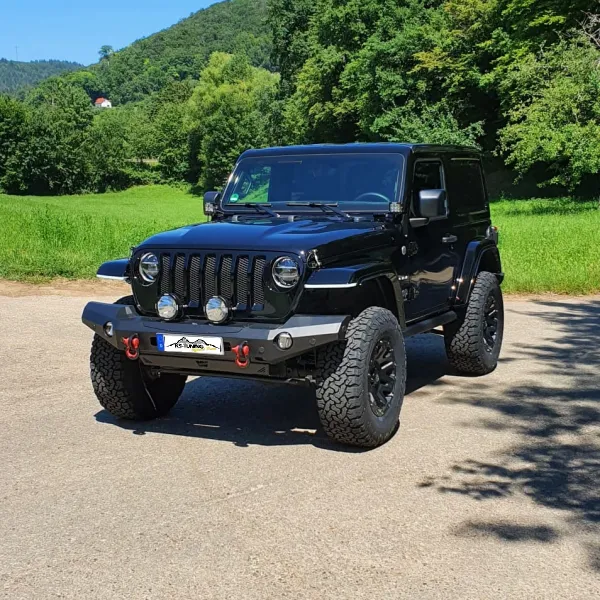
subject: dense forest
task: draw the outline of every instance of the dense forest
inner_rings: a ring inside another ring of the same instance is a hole
[[[79,63],[56,60],[39,60],[28,62],[24,62],[8,60],[4,58],[0,58],[0,93],[13,94],[34,86],[41,81],[55,75],[69,71],[73,71],[82,67]]]
[[[517,177],[526,175],[540,185],[559,185],[576,191],[583,183],[597,187],[600,158],[600,10],[599,0],[408,0],[229,0],[202,10],[170,28],[117,51],[103,46],[97,65],[45,80],[20,100],[0,95],[0,188],[12,193],[59,194],[111,189],[156,181],[188,182],[203,188],[221,186],[239,152],[251,146],[319,142],[392,141],[471,144],[478,146],[493,160],[504,163]],[[93,101],[101,96],[112,100],[114,109],[93,109]]]
[[[90,95],[107,97],[117,104],[139,101],[162,89],[172,81],[197,80],[212,53],[218,51],[234,54],[240,53],[246,55],[253,66],[271,68],[272,45],[269,25],[267,21],[267,0],[233,0],[218,3],[196,13],[165,30],[138,41],[118,52],[107,46],[101,50],[101,62],[77,74],[77,81],[82,83]]]

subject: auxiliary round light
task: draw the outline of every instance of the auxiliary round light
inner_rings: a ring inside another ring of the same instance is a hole
[[[291,348],[293,344],[293,338],[291,334],[286,332],[283,332],[278,335],[275,340],[278,347],[282,350],[287,350]]]
[[[153,283],[157,278],[160,270],[159,259],[154,253],[146,253],[141,257],[139,265],[139,272],[142,279],[148,283]]]
[[[113,337],[114,333],[114,327],[112,322],[107,322],[104,326],[104,330],[107,336],[109,337]]]
[[[159,316],[163,319],[167,320],[171,320],[175,319],[179,315],[180,309],[179,303],[175,297],[170,294],[163,294],[159,299],[157,303],[157,312]]]
[[[209,299],[205,307],[206,316],[209,321],[216,324],[220,324],[226,321],[229,315],[229,308],[225,300],[218,296],[216,296]]]
[[[289,257],[280,257],[274,261],[272,270],[273,278],[278,287],[285,289],[290,289],[296,286],[300,279],[300,269],[297,261]]]

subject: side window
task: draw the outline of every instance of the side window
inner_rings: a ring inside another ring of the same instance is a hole
[[[451,159],[449,166],[449,172],[448,177],[450,201],[454,211],[462,214],[484,210],[487,204],[484,183],[483,172],[481,166],[480,161],[476,159]]]
[[[446,189],[443,165],[441,161],[435,160],[418,160],[415,164],[413,182],[413,207],[418,199],[419,193],[423,190],[435,190]],[[440,208],[440,213],[448,213],[447,206]]]

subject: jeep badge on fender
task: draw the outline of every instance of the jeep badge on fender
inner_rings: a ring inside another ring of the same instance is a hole
[[[230,376],[311,386],[315,389],[319,415],[326,433],[340,442],[369,448],[383,444],[396,432],[405,391],[406,370],[405,337],[435,331],[443,334],[451,366],[462,373],[485,375],[496,367],[502,343],[504,317],[497,229],[492,226],[480,154],[474,148],[384,143],[287,147],[245,151],[239,159],[223,193],[208,192],[203,203],[209,222],[157,234],[134,248],[130,258],[104,263],[97,276],[130,282],[133,294],[112,304],[90,302],[83,311],[83,322],[95,332],[91,355],[91,379],[101,405],[118,418],[150,419],[166,415],[178,400],[188,375]]]

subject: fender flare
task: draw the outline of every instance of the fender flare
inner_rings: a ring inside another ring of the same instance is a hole
[[[473,240],[467,246],[460,276],[457,280],[454,302],[458,305],[463,305],[468,302],[476,277],[480,270],[481,263],[484,260],[493,266],[491,272],[496,275],[500,283],[503,281],[504,277],[501,266],[501,261],[498,248],[494,241],[489,239],[483,240]]]
[[[399,320],[403,330],[405,326],[404,303],[401,286],[398,276],[391,263],[383,262],[375,263],[366,263],[353,265],[321,268],[311,273],[304,286],[304,290],[345,290],[349,291],[370,281],[385,278],[391,283]]]
[[[99,279],[117,280],[126,282],[130,282],[130,263],[129,259],[119,259],[117,260],[109,261],[102,264],[99,268],[96,275]]]

